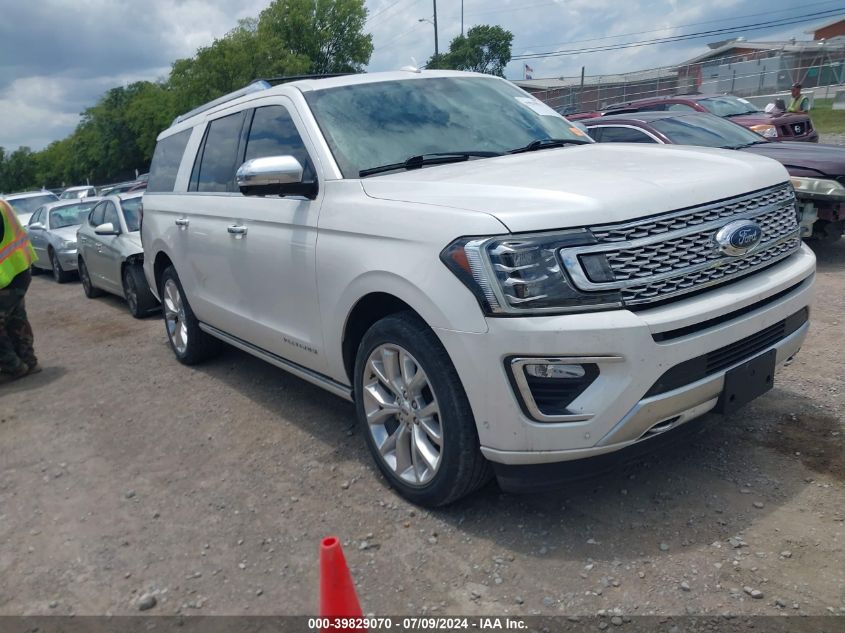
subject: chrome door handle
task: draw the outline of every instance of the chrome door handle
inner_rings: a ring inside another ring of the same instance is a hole
[[[175,225],[179,226],[180,227],[187,227],[189,224],[189,220],[185,218],[177,218],[175,221]]]
[[[247,234],[247,227],[238,225],[231,225],[227,227],[228,233],[238,236],[243,236]]]

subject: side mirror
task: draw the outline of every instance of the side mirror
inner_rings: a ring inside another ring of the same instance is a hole
[[[117,235],[121,232],[115,229],[114,225],[110,222],[108,222],[97,226],[94,231],[96,235]]]
[[[245,195],[300,195],[312,199],[316,197],[318,187],[315,181],[303,182],[303,167],[295,157],[288,155],[257,158],[245,162],[236,172],[236,178],[239,189]]]
[[[40,222],[36,222],[31,224],[26,227],[30,230],[44,230],[45,227],[43,223]]]

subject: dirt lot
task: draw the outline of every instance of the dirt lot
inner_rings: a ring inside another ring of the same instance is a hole
[[[132,320],[122,302],[113,298],[86,300],[77,282],[59,286],[46,277],[36,277],[27,300],[45,372],[0,389],[0,614],[138,614],[137,598],[147,592],[158,597],[154,614],[313,614],[317,605],[317,548],[320,537],[334,533],[342,538],[365,611],[380,614],[594,614],[601,610],[627,614],[814,614],[845,613],[845,442],[842,344],[845,332],[845,240],[833,246],[819,249],[818,291],[810,337],[798,358],[779,374],[776,389],[735,416],[707,419],[703,432],[679,447],[547,495],[505,496],[493,484],[473,497],[436,513],[413,508],[394,494],[378,476],[353,421],[352,406],[236,350],[229,350],[220,358],[194,370],[177,364],[168,348],[160,318]]]

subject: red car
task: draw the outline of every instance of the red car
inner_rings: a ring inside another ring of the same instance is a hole
[[[617,114],[648,111],[705,112],[733,121],[773,141],[791,141],[818,142],[818,134],[814,128],[809,115],[788,113],[777,111],[769,113],[760,110],[752,103],[742,98],[726,95],[678,95],[640,99],[609,106],[600,114]],[[595,117],[597,113],[591,113],[587,116],[569,116],[573,120]]]

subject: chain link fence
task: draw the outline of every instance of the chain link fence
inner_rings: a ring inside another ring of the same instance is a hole
[[[601,110],[610,105],[645,98],[683,94],[730,94],[742,97],[788,93],[793,83],[798,82],[816,98],[833,97],[836,85],[841,89],[845,79],[845,43],[833,46],[821,41],[764,50],[758,50],[691,63],[620,74],[573,76],[544,79],[529,79],[515,82],[551,107],[563,114]]]

